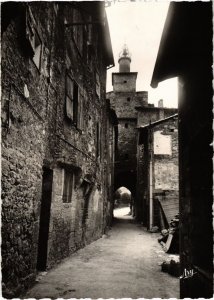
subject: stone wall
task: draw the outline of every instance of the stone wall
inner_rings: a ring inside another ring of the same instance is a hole
[[[106,52],[100,45],[105,36],[103,31],[95,25],[87,29],[92,31],[92,43],[94,50],[87,48],[87,30],[64,26],[65,21],[72,22],[74,18],[81,20],[84,13],[80,3],[67,3],[36,2],[32,3],[4,3],[2,8],[2,124],[2,269],[3,293],[5,297],[15,297],[31,285],[35,278],[38,266],[38,251],[45,251],[37,244],[44,225],[47,232],[47,246],[45,266],[49,268],[87,243],[100,237],[106,229],[107,223],[104,218],[110,219],[111,209],[106,172],[105,165],[111,164],[112,156],[107,156],[107,122],[110,118],[105,99],[106,69]],[[78,91],[76,103],[77,107],[73,107],[76,119],[68,118],[66,96],[69,92],[66,87],[67,73],[71,77],[74,87]],[[98,17],[104,8],[104,3],[87,3],[89,11],[93,11],[92,18]],[[29,18],[30,26],[38,40],[36,47],[27,32],[26,18]],[[45,175],[44,168],[52,173],[52,184],[48,187],[49,182]],[[67,185],[64,175],[69,173],[73,181]],[[45,206],[46,218],[49,222],[45,225],[45,218],[41,211]],[[45,192],[50,200],[49,208],[45,202]],[[86,21],[89,16],[84,15]],[[31,54],[33,48],[35,55]]]
[[[166,121],[159,125],[153,127],[153,188],[154,210],[154,225],[160,226],[160,216],[159,209],[160,205],[158,201],[155,201],[159,198],[165,215],[169,223],[173,217],[179,213],[179,180],[178,149],[178,121],[172,119],[167,121]]]
[[[174,190],[178,191],[178,129],[177,120],[169,120],[160,125],[154,127],[154,189],[170,190]],[[170,144],[166,147],[167,143]],[[159,148],[158,152],[156,149]],[[158,136],[156,135],[158,132]]]
[[[166,118],[172,115],[177,113],[177,109],[172,108],[168,108],[150,107],[137,107],[138,114],[137,117],[138,121],[137,125],[138,127],[148,125],[151,121],[151,123],[156,121],[162,119]]]
[[[149,160],[148,141],[148,137],[147,130],[145,133],[144,140],[143,144],[138,145],[137,148],[137,171],[136,192],[136,204],[135,202],[136,210],[136,216],[137,220],[143,222],[144,226],[148,225],[149,209]],[[139,132],[138,134],[138,141],[139,139]]]
[[[171,120],[165,121],[160,124],[154,125],[156,121],[164,119],[177,113],[177,109],[160,108],[152,107],[138,107],[138,127],[143,126],[148,126],[138,132],[138,140],[140,143],[137,150],[137,196],[136,203],[137,211],[136,215],[138,220],[143,222],[145,226],[148,226],[149,218],[148,220],[149,212],[149,189],[150,175],[149,164],[152,158],[153,170],[152,178],[153,194],[154,199],[157,194],[164,193],[164,197],[177,203],[178,203],[178,128],[177,121]],[[155,204],[154,211],[158,213],[158,202],[154,202]],[[159,223],[158,216],[155,216],[155,223]],[[150,124],[150,119],[152,124],[151,129],[148,125]],[[153,146],[150,151],[149,145]]]
[[[39,204],[41,197],[42,167],[46,149],[46,145],[45,141],[47,137],[45,117],[47,117],[46,97],[44,97],[47,85],[43,74],[40,76],[32,61],[25,59],[20,49],[20,41],[19,37],[20,29],[17,19],[14,19],[8,26],[2,38],[2,270],[3,292],[5,284],[8,290],[7,296],[11,296],[18,295],[22,289],[28,286],[34,278],[37,258]],[[23,17],[21,9],[16,11]],[[29,90],[30,98],[27,97],[26,90]]]
[[[107,93],[107,99],[108,97],[111,101],[111,105],[115,110],[118,118],[136,118],[137,114],[136,107],[140,106],[144,107],[148,105],[148,92],[144,91],[140,92],[116,92],[118,93],[111,92]]]
[[[117,161],[115,169],[115,185],[118,189],[121,185],[125,186],[131,190],[133,195],[135,194],[136,178],[136,165],[137,143],[137,132],[136,128],[137,124],[137,112],[135,108],[137,106],[148,106],[148,92],[144,91],[139,92],[128,90],[130,91],[126,91],[122,86],[117,92],[111,92],[107,93],[107,98],[110,100],[111,106],[115,111],[117,115],[118,119],[118,150]],[[132,73],[126,73],[126,78],[132,77]],[[120,73],[114,73],[115,78],[118,76],[124,76]],[[133,178],[130,181],[130,175]]]
[[[112,79],[113,91],[116,92],[135,92],[136,90],[136,83],[137,73],[135,72],[129,72],[125,73],[112,73]]]

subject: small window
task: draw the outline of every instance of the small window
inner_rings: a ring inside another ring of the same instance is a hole
[[[100,98],[100,78],[98,72],[96,72],[96,93],[99,98]]]
[[[77,125],[78,118],[77,113],[78,115],[78,101],[79,95],[78,90],[78,86],[74,80],[68,75],[70,74],[66,74],[66,88],[65,92],[66,96],[66,116],[71,120]]]
[[[125,128],[128,128],[128,123],[125,123]]]
[[[92,24],[88,24],[87,27],[87,43],[88,45],[92,45],[93,43],[93,29]],[[92,18],[93,17],[89,16],[89,23],[92,22]]]
[[[37,26],[32,14],[30,10],[29,10],[27,14],[26,21],[26,37],[29,42],[32,52],[32,59],[36,66],[40,71],[41,68],[42,50],[42,42],[41,37],[39,34]]]
[[[88,24],[86,31],[87,33],[86,32],[87,38],[87,65],[91,70],[93,67],[92,59],[94,51],[93,50],[93,29],[92,24]],[[89,20],[89,22],[92,22],[92,19],[90,15]]]
[[[58,4],[54,3],[54,9],[56,16],[58,14],[59,6]]]
[[[73,172],[65,170],[64,171],[64,178],[63,195],[63,203],[71,203],[72,199],[73,188],[74,184],[74,176]]]
[[[80,90],[82,89],[78,89],[78,110],[77,123],[77,127],[82,130],[84,129],[84,125],[83,110],[84,95],[82,91]]]
[[[125,81],[124,79],[124,83],[127,83],[126,79]]]
[[[37,32],[35,30],[35,42],[34,53],[33,60],[38,69],[40,69],[41,65],[41,61],[42,49],[42,43],[40,38]]]
[[[131,98],[129,97],[128,96],[127,101],[130,102]]]
[[[74,41],[80,54],[82,55],[83,53],[83,26],[75,25],[73,27],[73,35]],[[80,12],[76,9],[74,9],[73,12],[73,23],[83,23],[83,20]]]

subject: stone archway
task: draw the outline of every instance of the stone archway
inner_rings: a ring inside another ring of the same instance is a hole
[[[115,176],[115,183],[114,188],[115,186],[115,192],[118,188],[122,187],[126,187],[131,192],[133,197],[135,197],[136,191],[136,172],[132,171],[121,171],[123,172],[118,172]]]

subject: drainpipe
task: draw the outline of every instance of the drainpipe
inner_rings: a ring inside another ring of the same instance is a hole
[[[153,152],[152,154],[153,149],[152,145],[153,141],[153,131],[150,127],[149,132],[149,230],[151,230],[153,226]]]
[[[152,173],[152,161],[150,158],[150,162],[149,165],[150,163],[149,170],[150,174],[150,178],[149,195],[149,229],[151,230],[153,226],[153,190]]]

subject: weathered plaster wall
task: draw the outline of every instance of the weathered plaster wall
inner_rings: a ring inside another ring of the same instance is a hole
[[[178,128],[177,121],[172,121],[165,122],[161,125],[155,126],[154,131],[154,144],[153,148],[154,154],[154,188],[164,190],[173,190],[178,191],[179,187],[178,186],[178,131],[177,126]]]
[[[144,136],[142,136],[143,145],[138,145],[137,156],[137,202],[138,212],[137,216],[146,226],[148,225],[149,205],[149,162],[151,158],[153,161],[153,180],[152,178],[154,196],[155,198],[157,193],[164,193],[166,199],[178,203],[178,128],[177,121],[172,120],[170,121],[166,121],[159,125],[152,126],[153,133],[151,138],[148,137],[148,133],[146,129],[144,131]],[[149,125],[151,120],[154,122],[164,118],[168,117],[177,113],[177,109],[174,109],[150,107],[151,108],[138,108],[138,126],[142,126]],[[157,213],[155,217],[155,222],[159,224],[158,217],[158,203],[154,201],[155,205],[154,210]],[[152,156],[149,152],[148,145],[152,143]]]
[[[154,210],[154,225],[161,226],[159,218],[160,218],[159,208],[160,204],[156,201],[158,197],[159,198],[167,220],[170,222],[175,215],[179,213],[179,181],[178,150],[178,123],[177,119],[173,120],[169,120],[153,128],[153,188]]]

